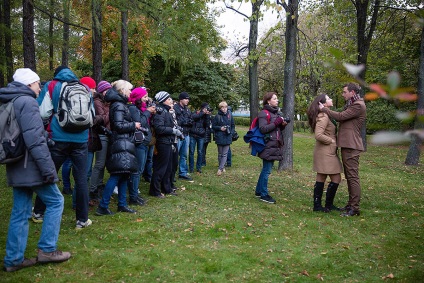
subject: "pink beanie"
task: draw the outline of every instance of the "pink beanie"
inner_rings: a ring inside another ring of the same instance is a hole
[[[131,93],[129,98],[128,99],[129,102],[135,103],[136,100],[140,99],[146,95],[147,95],[147,90],[141,87],[136,87],[138,88],[133,89]]]

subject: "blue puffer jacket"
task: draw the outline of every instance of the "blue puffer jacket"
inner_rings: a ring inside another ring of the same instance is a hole
[[[22,159],[14,163],[6,165],[7,177],[8,185],[15,187],[29,187],[41,185],[49,180],[49,182],[57,182],[58,178],[55,167],[50,154],[44,134],[44,128],[40,114],[38,104],[35,99],[35,93],[27,86],[18,82],[12,82],[6,87],[0,89],[0,102],[5,103],[13,99],[15,96],[21,96],[14,101],[14,108],[17,121],[21,129],[27,149],[27,155]]]
[[[88,142],[88,137],[89,131],[88,129],[78,133],[72,133],[64,131],[56,119],[55,115],[53,115],[50,125],[51,136],[52,140],[57,141],[63,142],[86,143]],[[52,101],[55,113],[58,107],[58,106],[61,87],[63,82],[69,82],[78,81],[78,77],[68,68],[61,70],[53,79],[60,81],[56,83],[52,96]],[[48,92],[48,87],[51,81],[45,84],[42,91],[37,99],[39,102],[43,101],[44,97]]]
[[[133,142],[135,127],[135,122],[132,120],[130,112],[127,106],[127,98],[126,98],[118,93],[115,88],[111,88],[106,94],[105,101],[110,102],[109,117],[112,134],[108,149],[108,158],[106,162],[106,166],[110,174],[135,173],[138,169],[138,165],[136,155],[136,148]]]

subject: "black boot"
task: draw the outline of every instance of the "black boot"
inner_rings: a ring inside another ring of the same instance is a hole
[[[313,207],[313,211],[324,211],[324,210],[321,203],[322,196],[323,194],[324,182],[316,182],[314,186],[314,198],[313,202],[314,206]]]
[[[328,185],[326,194],[326,198],[324,212],[328,213],[329,212],[333,210],[339,210],[339,208],[335,206],[334,206],[333,202],[338,188],[339,184],[331,182]]]

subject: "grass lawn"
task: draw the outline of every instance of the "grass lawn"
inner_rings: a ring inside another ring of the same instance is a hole
[[[232,145],[233,165],[221,177],[217,177],[217,152],[215,144],[209,145],[206,165],[201,175],[195,175],[193,184],[178,180],[179,196],[156,199],[147,196],[148,184],[140,182],[140,191],[149,201],[136,215],[118,213],[113,216],[95,217],[93,208],[90,212],[93,226],[80,231],[75,231],[75,214],[71,207],[71,196],[65,196],[65,208],[58,245],[60,249],[72,252],[72,259],[61,264],[39,265],[13,273],[2,272],[0,282],[292,282],[381,282],[385,280],[396,282],[424,282],[424,166],[407,167],[403,164],[408,146],[380,146],[368,145],[368,152],[361,154],[360,171],[362,190],[361,217],[341,218],[337,212],[327,213],[312,212],[312,193],[315,176],[311,169],[314,140],[309,133],[296,133],[294,139],[294,170],[290,172],[273,171],[269,181],[270,194],[278,201],[275,205],[260,202],[253,194],[262,163],[259,158],[251,156],[249,148],[241,139],[247,128],[237,127],[241,138]],[[6,185],[5,167],[0,165],[0,185],[3,191],[0,197],[0,257],[4,257],[7,231],[13,192]],[[26,257],[35,256],[41,225],[31,222]],[[344,179],[335,200],[335,205],[344,206],[347,200],[347,187]],[[109,207],[116,212],[116,196]]]

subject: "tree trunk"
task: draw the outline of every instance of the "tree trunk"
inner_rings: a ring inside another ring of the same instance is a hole
[[[4,37],[5,50],[6,66],[6,76],[7,82],[9,82],[13,81],[13,73],[14,69],[13,64],[12,40],[11,31],[11,1],[9,0],[4,0],[3,2],[5,30]]]
[[[23,27],[23,49],[24,67],[29,68],[36,72],[35,46],[34,35],[34,8],[33,1],[29,0],[23,0],[23,23],[22,21]]]
[[[284,137],[284,145],[283,160],[279,162],[279,170],[292,170],[293,166],[293,141],[294,109],[296,78],[296,66],[297,44],[297,38],[298,32],[297,28],[298,20],[298,10],[299,4],[298,0],[289,0],[288,5],[284,6],[286,13],[286,29],[285,34],[286,50],[286,54],[284,66],[284,79],[283,102],[283,113],[286,117],[290,117],[292,121],[285,128],[283,133]]]
[[[49,7],[49,13],[50,11],[49,20],[49,70],[52,71],[54,70],[54,50],[53,41],[54,43],[53,36],[54,24],[54,20],[52,16],[54,14],[55,4],[55,0],[50,0]]]
[[[359,78],[363,81],[365,81],[368,54],[370,47],[372,37],[376,26],[377,20],[379,13],[380,4],[380,0],[374,0],[373,7],[373,11],[368,28],[367,23],[369,18],[368,11],[369,4],[370,0],[355,0],[354,4],[356,9],[357,27],[357,65],[363,64],[365,67],[363,71],[359,74]],[[366,131],[366,120],[361,129],[361,134],[365,151],[367,150]],[[363,88],[360,94],[362,98],[365,94],[365,91]]]
[[[5,75],[3,70],[5,70],[4,66],[6,66],[5,47],[5,40],[4,36],[5,32],[3,27],[0,30],[0,88],[5,86],[5,79],[4,75]],[[0,25],[1,27],[5,26],[4,17],[4,3],[0,2]]]
[[[257,47],[258,29],[258,25],[260,9],[263,1],[252,1],[252,14],[250,18],[250,27],[249,38],[248,51],[249,65],[248,69],[249,75],[249,90],[250,94],[249,98],[250,122],[258,115],[259,103],[258,99],[259,97],[258,72],[258,56],[256,51]]]
[[[68,23],[69,23],[70,19],[70,0],[64,0],[63,5],[64,14],[63,35],[62,56],[62,65],[64,66],[68,66],[69,62],[69,58],[68,54],[69,50],[69,43],[70,27]]]
[[[93,79],[98,83],[102,78],[102,10],[101,8],[102,4],[101,0],[92,0],[92,49],[93,71]]]
[[[122,70],[122,79],[129,81],[129,62],[128,41],[128,11],[126,10],[121,12],[121,21],[122,19],[121,26],[121,50]]]
[[[422,29],[420,49],[419,77],[418,80],[418,94],[417,111],[417,115],[414,128],[417,131],[424,131],[424,26]],[[423,141],[418,134],[413,134],[412,139],[407,155],[405,163],[407,165],[418,165],[420,157],[420,149]]]

